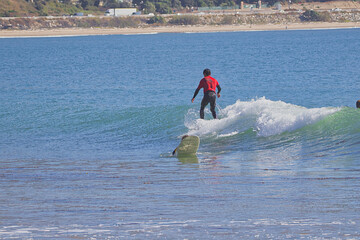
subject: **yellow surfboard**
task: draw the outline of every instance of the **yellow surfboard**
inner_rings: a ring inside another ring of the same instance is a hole
[[[197,151],[199,147],[200,142],[200,138],[197,136],[191,136],[185,135],[184,137],[183,135],[181,142],[177,148],[173,151],[173,155],[175,155],[176,152],[177,154],[178,155],[191,155],[196,154]]]

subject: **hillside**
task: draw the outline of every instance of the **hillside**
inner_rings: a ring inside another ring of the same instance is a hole
[[[0,17],[20,17],[43,16],[55,16],[70,15],[84,10],[80,7],[76,6],[72,4],[67,4],[61,3],[55,0],[43,1],[34,1],[34,3],[23,0],[0,0]],[[104,9],[95,9],[101,12],[102,13]]]
[[[85,15],[89,14],[103,16],[105,11],[109,6],[116,7],[112,3],[113,0],[104,1],[105,5],[102,7],[91,5],[82,5],[80,1],[86,1],[90,3],[93,0],[79,0],[79,4],[75,5],[71,4],[70,0],[62,2],[68,2],[67,4],[54,0],[33,0],[33,2],[24,0],[0,0],[0,17],[21,17],[44,16],[56,16],[71,15],[80,12],[84,12]],[[297,2],[295,2],[300,0],[293,0],[293,3],[289,6],[287,1],[283,1],[283,9],[297,9],[301,10],[306,9],[322,10],[339,9],[347,10],[350,9],[360,9],[360,1],[345,1]],[[149,6],[143,5],[144,9],[143,13],[151,12],[154,13],[168,13],[161,11],[165,9],[160,3],[160,5],[150,3],[158,0],[149,0]],[[176,5],[178,9],[189,10],[189,8],[182,6],[182,1],[178,0],[181,4]],[[166,5],[166,10],[172,12],[170,5]],[[196,7],[190,11],[196,11]],[[139,11],[142,7],[138,5]],[[172,9],[177,9],[174,5]],[[139,0],[134,0],[135,2]]]
[[[39,14],[37,9],[36,9],[34,5],[24,0],[0,0],[0,15],[3,16],[7,17],[22,16],[31,16],[35,15],[36,16]]]
[[[303,2],[295,3],[291,4],[290,8],[295,9],[304,9],[304,8],[308,9],[319,10],[325,10],[336,9],[336,8],[345,10],[354,9],[360,9],[360,1],[330,1],[324,2],[326,1],[323,1],[319,2],[307,2],[301,3]],[[288,4],[284,4],[284,9],[288,8],[289,6]]]

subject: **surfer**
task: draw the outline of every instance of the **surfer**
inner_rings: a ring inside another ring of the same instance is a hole
[[[200,118],[204,120],[204,110],[206,106],[210,103],[210,109],[212,113],[213,118],[216,119],[216,113],[215,109],[216,105],[216,95],[217,95],[219,99],[220,95],[221,88],[218,82],[215,78],[211,77],[211,73],[210,69],[204,69],[203,73],[204,77],[205,78],[202,78],[196,90],[191,101],[193,103],[200,89],[203,88],[204,94],[201,104],[200,113]],[[217,94],[216,94],[216,88],[218,89]]]
[[[360,108],[360,101],[359,99],[356,103],[356,107],[359,108]]]

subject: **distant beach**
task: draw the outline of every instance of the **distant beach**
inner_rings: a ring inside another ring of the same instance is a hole
[[[0,37],[36,37],[59,36],[73,36],[96,35],[111,35],[144,34],[169,33],[181,33],[212,32],[225,32],[248,31],[266,31],[279,30],[324,29],[351,28],[358,28],[360,25],[355,22],[346,22],[342,23],[334,22],[308,22],[304,23],[275,24],[231,25],[207,25],[185,26],[163,26],[155,27],[133,28],[72,28],[58,29],[24,30],[0,30]]]

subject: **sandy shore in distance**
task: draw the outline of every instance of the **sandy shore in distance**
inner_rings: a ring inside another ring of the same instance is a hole
[[[343,23],[319,22],[312,22],[310,23],[300,23],[278,24],[250,25],[218,25],[180,26],[144,27],[146,28],[96,28],[82,29],[78,28],[60,29],[27,30],[0,30],[0,37],[31,37],[54,36],[71,36],[94,35],[108,35],[131,34],[141,34],[164,33],[202,32],[223,32],[246,31],[257,31],[280,30],[312,29],[321,29],[344,28],[356,28],[360,27],[360,23],[350,22]]]

